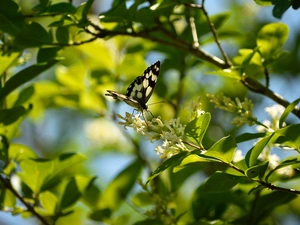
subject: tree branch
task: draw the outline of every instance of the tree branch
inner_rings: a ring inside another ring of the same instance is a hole
[[[205,16],[212,33],[214,37],[214,39],[221,53],[222,54],[226,64],[228,65],[228,67],[232,66],[232,64],[226,53],[222,47],[220,41],[218,37],[217,32],[214,26],[214,25],[210,19],[210,17],[209,17],[207,12],[204,6],[205,0],[202,0],[202,10]]]
[[[50,225],[47,220],[35,211],[34,207],[33,207],[28,203],[27,203],[21,195],[15,190],[11,184],[9,179],[2,177],[2,175],[0,175],[0,180],[6,188],[12,192],[26,207],[29,212],[30,212],[39,219],[42,224],[46,225]]]

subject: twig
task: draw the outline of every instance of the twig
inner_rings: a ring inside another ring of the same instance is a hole
[[[29,212],[30,212],[40,220],[42,224],[46,225],[50,225],[46,219],[36,212],[34,208],[28,203],[25,201],[23,197],[19,195],[19,194],[12,186],[9,179],[6,179],[0,175],[0,180],[6,188],[10,190],[26,207]]]
[[[194,16],[193,18],[192,16],[189,18],[191,30],[193,39],[193,46],[194,48],[198,48],[199,47],[199,43],[198,36],[196,28]]]
[[[252,179],[251,180],[259,183],[265,187],[271,190],[276,190],[286,192],[297,194],[300,194],[300,191],[293,189],[289,189],[276,186],[269,183],[263,182],[265,181]],[[237,167],[231,163],[229,164],[225,162],[222,163],[226,164],[237,171],[245,175],[245,172],[241,169]]]
[[[184,3],[185,6],[191,8],[202,9],[202,5],[195,4],[191,3]]]
[[[286,101],[283,97],[276,93],[272,91],[257,81],[248,76],[244,76],[242,80],[241,78],[241,82],[248,88],[254,92],[262,94],[268,97],[286,108],[289,104],[290,106],[290,102]],[[292,112],[293,114],[299,118],[300,118],[300,109],[297,107],[295,107]]]
[[[224,58],[225,62],[229,67],[233,65],[232,64],[226,53],[222,47],[218,37],[217,32],[214,26],[214,25],[210,19],[210,17],[209,17],[207,12],[204,6],[204,4],[205,0],[202,0],[202,10],[206,18],[212,33],[214,37],[216,43],[220,51]]]

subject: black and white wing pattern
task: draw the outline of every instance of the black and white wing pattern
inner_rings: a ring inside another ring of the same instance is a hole
[[[146,104],[150,98],[153,92],[159,75],[160,69],[160,61],[158,61],[152,65],[145,70],[142,76],[138,76],[128,87],[125,95],[117,93],[117,92],[109,90],[107,90],[106,96],[110,96],[114,98],[125,102],[129,105],[141,111],[143,110],[147,110],[148,108]]]

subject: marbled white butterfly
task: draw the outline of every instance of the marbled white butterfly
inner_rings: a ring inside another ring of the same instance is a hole
[[[146,104],[151,96],[153,92],[159,75],[160,69],[160,61],[158,61],[152,65],[145,70],[142,76],[138,76],[128,87],[125,95],[117,93],[117,92],[109,90],[107,90],[106,96],[110,96],[114,98],[115,99],[123,101],[129,105],[133,107],[138,109],[139,111],[148,110],[148,106]]]

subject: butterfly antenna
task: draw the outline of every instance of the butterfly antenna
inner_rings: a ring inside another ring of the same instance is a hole
[[[148,105],[148,106],[162,103],[165,103],[165,101],[158,101],[160,102],[156,102],[149,104]]]

